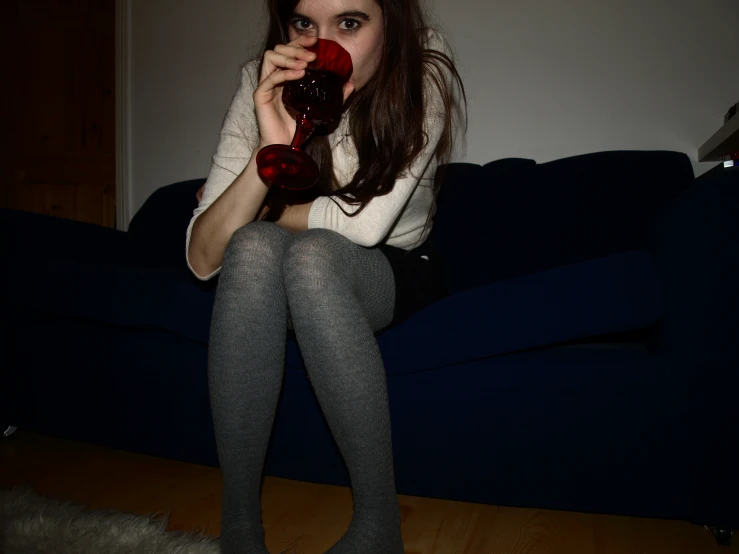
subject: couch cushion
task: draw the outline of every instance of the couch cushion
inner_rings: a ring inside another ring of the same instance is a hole
[[[95,225],[24,212],[0,210],[0,251],[10,271],[2,272],[0,302],[17,308],[124,327],[165,329],[200,342],[207,341],[216,280],[205,283],[195,280],[184,263],[184,229],[156,228],[166,220],[176,227],[175,219],[158,200],[167,200],[183,221],[182,210],[174,208],[176,200],[170,196],[179,196],[184,202],[195,193],[197,181],[178,186],[164,187],[164,193],[153,195],[163,215],[161,219],[152,214],[137,220],[136,233],[126,233]],[[162,249],[171,244],[171,252]]]
[[[582,155],[537,165],[525,160],[501,160],[482,167],[471,164],[451,164],[438,176],[443,179],[432,238],[445,263],[448,285],[451,291],[465,290],[489,283],[611,254],[648,247],[648,224],[666,204],[689,187],[693,180],[692,166],[687,156],[673,152],[616,151]]]
[[[8,296],[8,303],[16,308],[119,327],[166,330],[205,344],[208,339],[212,308],[215,295],[215,284],[211,282],[204,283],[195,279],[186,268],[156,268],[136,266],[131,264],[87,262],[76,260],[61,260],[45,259],[34,263],[24,272],[7,275],[9,288],[14,293]]]
[[[591,260],[497,283],[454,294],[419,312],[400,325],[380,335],[378,339],[388,374],[408,373],[441,367],[486,357],[588,337],[644,328],[658,322],[661,312],[660,294],[652,257],[645,251],[632,251]]]
[[[29,212],[12,210],[0,209],[0,253],[7,269],[23,272],[27,261],[49,259],[59,260],[68,259],[88,260],[89,262],[106,263],[131,259],[134,254],[126,233],[98,225]]]

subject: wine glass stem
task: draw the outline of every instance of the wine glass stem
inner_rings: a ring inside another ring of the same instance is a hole
[[[301,144],[307,140],[311,135],[315,127],[304,115],[298,115],[296,131],[291,144],[290,147],[294,149],[300,149]]]

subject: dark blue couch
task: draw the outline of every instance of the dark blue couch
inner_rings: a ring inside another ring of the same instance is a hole
[[[738,415],[736,404],[739,324],[739,172],[730,169],[695,180],[688,157],[672,152],[604,152],[539,164],[531,160],[507,159],[484,165],[450,164],[438,176],[444,180],[432,239],[444,259],[450,295],[378,337],[387,368],[393,426],[397,487],[400,493],[484,503],[682,519],[729,529],[739,528]],[[206,381],[207,338],[215,283],[197,283],[184,266],[184,231],[195,206],[194,194],[202,179],[159,188],[136,214],[127,233],[36,215],[6,211],[0,214],[0,245],[4,262],[2,295],[4,360],[0,398],[0,423],[184,461],[217,465]],[[312,393],[295,342],[289,342],[284,387],[266,467],[267,474],[324,483],[348,484],[347,474]]]

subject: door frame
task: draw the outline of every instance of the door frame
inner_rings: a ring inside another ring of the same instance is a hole
[[[116,167],[116,228],[123,231],[127,230],[131,215],[131,193],[132,189],[130,165],[131,148],[130,143],[130,85],[131,45],[130,34],[131,8],[132,0],[116,0],[116,91],[116,115],[115,119],[116,131],[115,161]]]

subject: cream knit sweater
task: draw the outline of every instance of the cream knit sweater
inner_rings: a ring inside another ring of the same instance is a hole
[[[354,217],[347,216],[341,210],[352,213],[358,208],[339,199],[322,196],[315,199],[309,213],[308,227],[330,229],[365,247],[371,247],[382,243],[409,250],[423,243],[430,232],[435,208],[433,192],[433,181],[437,165],[434,152],[443,131],[445,109],[438,90],[429,80],[425,83],[426,109],[424,128],[427,139],[425,148],[413,162],[409,170],[397,180],[391,193],[373,198],[361,213]],[[186,256],[189,251],[189,244],[194,222],[232,183],[247,165],[258,142],[258,129],[252,95],[258,83],[259,59],[245,65],[242,71],[241,81],[226,115],[220,134],[220,138],[199,205],[195,210],[187,231],[186,244]],[[337,179],[342,186],[349,183],[358,166],[357,151],[348,132],[348,117],[344,117],[339,126],[329,137]],[[427,47],[449,54],[448,45],[435,31],[427,36]],[[197,276],[188,259],[188,266],[199,279],[207,280],[216,275],[221,268],[204,277]],[[448,75],[444,75],[446,82],[450,80]]]

